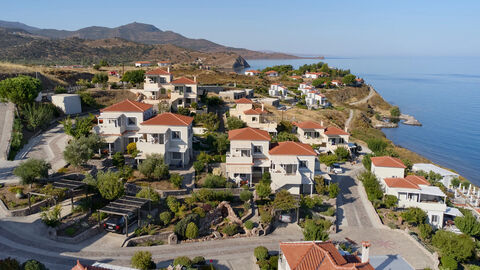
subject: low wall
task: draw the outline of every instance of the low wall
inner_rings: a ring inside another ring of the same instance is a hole
[[[26,216],[37,213],[41,211],[41,208],[45,207],[49,205],[47,199],[41,201],[31,205],[31,210],[28,206],[25,208],[17,209],[13,210],[9,210],[8,208],[2,200],[0,200],[0,208],[2,208],[2,211],[8,216]]]
[[[189,194],[189,192],[187,189],[173,190],[163,190],[153,189],[159,194],[161,198],[165,198],[169,196],[180,196]],[[140,191],[142,187],[134,184],[129,184],[128,182],[125,186],[126,194],[134,196]]]
[[[102,231],[102,229],[98,224],[94,225],[94,226],[79,234],[74,237],[71,237],[57,236],[57,228],[49,228],[48,231],[48,238],[57,241],[66,243],[75,244],[82,242],[98,234]]]
[[[173,231],[166,231],[168,232],[164,232],[154,235],[146,235],[128,239],[124,245],[125,246],[129,247],[133,246],[150,241],[162,241],[166,243],[168,243],[169,235],[173,234]],[[169,243],[170,244],[176,244],[174,243]]]
[[[219,191],[231,191],[234,196],[239,196],[242,191],[245,190],[242,188],[208,188],[208,190]],[[191,191],[196,192],[197,192],[201,190],[203,188],[195,188]],[[253,189],[249,189],[249,191],[253,192],[255,190]]]

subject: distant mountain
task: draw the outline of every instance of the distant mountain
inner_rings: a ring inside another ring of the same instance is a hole
[[[29,63],[40,64],[63,64],[67,65],[78,64],[88,64],[97,63],[102,59],[108,59],[112,64],[129,63],[140,60],[169,60],[175,63],[193,63],[199,60],[206,65],[210,65],[228,69],[248,67],[248,63],[243,58],[237,54],[229,52],[219,52],[211,53],[196,51],[179,47],[171,44],[145,44],[133,42],[118,38],[114,38],[98,40],[88,40],[75,37],[62,39],[51,39],[36,36],[22,30],[6,29],[0,27],[0,61]]]
[[[119,38],[140,43],[149,44],[172,44],[181,47],[204,52],[233,52],[247,59],[258,59],[262,58],[269,59],[290,59],[299,57],[282,53],[270,53],[254,51],[246,49],[229,47],[218,44],[205,39],[191,39],[177,33],[170,31],[163,31],[152,25],[134,22],[129,24],[113,28],[94,26],[88,27],[73,31],[50,29],[41,29],[16,22],[0,21],[0,27],[21,29],[40,36],[55,39],[62,39],[74,37],[84,39],[94,40],[114,38]]]

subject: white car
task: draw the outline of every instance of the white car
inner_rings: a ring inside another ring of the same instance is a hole
[[[335,163],[334,165],[333,163],[332,169],[335,174],[339,174],[343,173],[343,169],[341,168],[339,164]]]

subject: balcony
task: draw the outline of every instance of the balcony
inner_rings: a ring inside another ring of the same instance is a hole
[[[150,142],[145,141],[144,139],[140,139],[136,144],[138,150],[143,153],[146,154],[151,154],[156,153],[164,155],[165,154],[166,144],[161,144]]]
[[[430,211],[434,211],[445,212],[447,207],[445,203],[441,202],[423,201],[418,202],[416,201],[403,200],[399,201],[399,207],[405,208],[412,207],[417,207],[427,212]]]
[[[253,164],[253,158],[250,154],[250,156],[244,156],[234,155],[229,152],[227,152],[226,155],[226,163],[233,164]]]

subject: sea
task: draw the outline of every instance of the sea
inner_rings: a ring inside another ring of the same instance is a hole
[[[400,124],[398,128],[382,129],[386,136],[396,144],[418,153],[438,164],[454,170],[479,187],[480,184],[480,57],[403,57],[368,57],[311,59],[261,60],[247,60],[251,67],[247,69],[262,69],[273,65],[289,64],[296,68],[302,65],[314,63],[321,61],[327,63],[331,66],[346,69],[350,69],[352,73],[362,78],[376,89],[388,103],[398,105],[403,113],[412,115],[422,123],[421,127]]]

